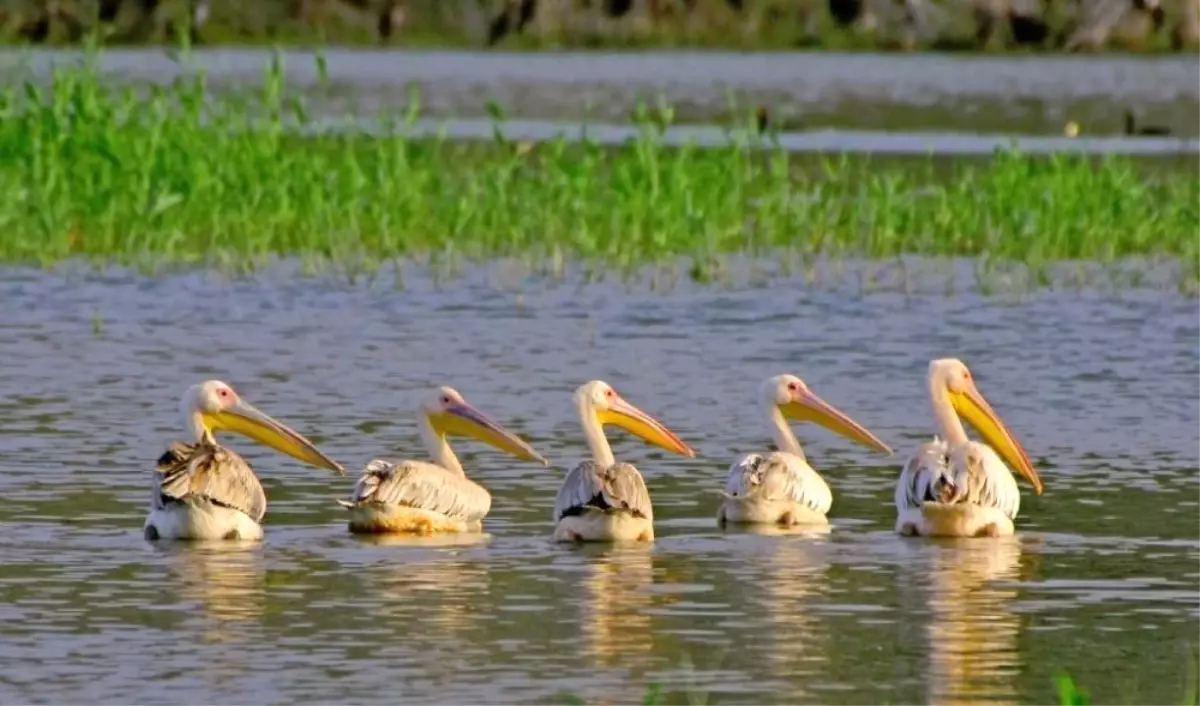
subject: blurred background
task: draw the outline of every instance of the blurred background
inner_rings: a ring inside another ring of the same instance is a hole
[[[828,143],[810,139],[784,144],[792,151],[847,150],[873,153],[989,154],[997,141],[955,144],[946,133],[1068,137],[1126,136],[1191,138],[1200,134],[1200,0],[260,0],[252,3],[229,0],[7,0],[0,17],[6,43],[39,49],[37,56],[98,41],[109,49],[102,60],[110,78],[160,82],[179,75],[170,53],[187,43],[214,85],[227,87],[261,79],[268,47],[286,47],[289,89],[303,95],[322,116],[353,113],[360,117],[407,110],[418,88],[423,118],[459,121],[496,118],[494,107],[502,105],[508,119],[543,122],[509,125],[509,136],[542,139],[565,125],[627,125],[651,118],[680,125],[747,126],[793,134],[832,129],[844,132]],[[1103,145],[1100,153],[1193,152],[1179,143],[1164,147]],[[326,51],[325,76],[316,77],[312,51]],[[460,126],[464,136],[490,135],[490,125]],[[857,130],[885,134],[881,142],[843,133]],[[637,115],[640,109],[670,106],[662,115]],[[331,79],[328,92],[315,92],[318,79]],[[1045,146],[1021,144],[1022,149],[1041,152]],[[592,133],[611,141],[624,135]]]
[[[48,0],[41,2],[13,0],[4,3],[3,28],[10,41],[50,44],[78,42],[91,27],[100,27],[110,43],[141,43],[167,40],[186,26],[196,43],[325,42],[336,44],[447,47],[717,47],[751,49],[834,49],[865,48],[894,50],[1079,52],[1112,49],[1149,52],[1196,51],[1200,37],[1200,0],[257,0]]]

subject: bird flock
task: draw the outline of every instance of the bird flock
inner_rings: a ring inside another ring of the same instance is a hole
[[[1012,535],[1020,504],[1017,474],[1042,493],[1042,482],[1024,449],[976,387],[971,371],[959,359],[943,358],[929,362],[927,382],[935,434],[914,450],[902,467],[895,484],[896,533],[907,536],[990,537]],[[238,454],[216,442],[217,432],[239,433],[307,464],[343,474],[346,470],[299,433],[245,401],[227,383],[212,379],[186,389],[179,406],[190,441],[173,441],[157,462],[144,532],[147,540],[261,540],[268,499],[253,469]],[[428,460],[372,460],[365,465],[347,498],[336,501],[346,510],[348,531],[357,534],[406,534],[479,533],[491,508],[491,493],[467,476],[447,437],[471,437],[524,461],[550,465],[531,445],[473,406],[454,388],[438,387],[421,401],[416,420]],[[746,454],[729,465],[716,514],[718,525],[825,526],[833,500],[831,488],[810,464],[788,422],[813,423],[888,456],[894,451],[864,426],[816,394],[801,378],[783,373],[761,383],[759,399],[776,451]],[[637,467],[616,459],[603,429],[612,425],[671,453],[692,457],[696,453],[663,423],[625,399],[605,381],[592,380],[577,388],[572,399],[591,456],[568,472],[558,490],[552,514],[554,540],[562,542],[653,542],[654,514],[649,491]],[[964,421],[978,432],[983,442],[968,439]]]

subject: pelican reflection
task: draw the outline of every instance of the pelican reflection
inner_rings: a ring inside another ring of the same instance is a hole
[[[197,604],[200,613],[208,622],[204,634],[205,642],[218,642],[235,641],[245,633],[228,630],[230,623],[257,623],[262,619],[266,598],[266,570],[260,542],[251,540],[231,540],[224,542],[198,543],[182,545],[170,545],[156,550],[167,555],[167,562],[181,599]]]
[[[481,597],[489,595],[491,577],[487,563],[465,555],[473,548],[485,545],[492,537],[485,533],[448,533],[423,536],[395,534],[365,535],[358,540],[364,543],[389,548],[383,561],[362,572],[370,577],[368,591],[382,603],[377,610],[393,617],[400,632],[418,632],[448,648],[472,640],[468,632],[479,627],[478,616],[487,612],[487,608],[479,604]]]
[[[777,694],[777,698],[794,703],[820,697],[805,689],[806,676],[816,677],[831,670],[828,647],[829,635],[818,615],[813,613],[812,606],[830,594],[829,572],[831,546],[824,540],[832,531],[831,524],[791,526],[749,525],[739,528],[739,533],[772,536],[773,540],[760,552],[741,550],[740,555],[749,562],[744,582],[755,589],[745,593],[761,612],[753,624],[771,626],[754,639],[769,641],[762,653],[768,675],[790,686],[786,692]]]
[[[983,541],[955,540],[938,548],[929,570],[929,607],[931,615],[927,630],[929,642],[929,677],[927,683],[927,700],[931,703],[975,704],[1014,703],[1017,699],[1019,618],[1011,608],[1016,597],[1022,546],[1017,537],[1000,537]]]
[[[651,545],[646,544],[617,545],[583,559],[587,568],[580,591],[583,599],[580,624],[583,640],[582,651],[589,659],[593,668],[600,669],[618,667],[644,669],[654,650],[654,635],[649,612],[656,598],[652,590],[654,567]]]

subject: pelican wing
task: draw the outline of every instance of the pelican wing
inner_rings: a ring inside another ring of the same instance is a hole
[[[164,509],[172,503],[201,499],[242,512],[256,522],[261,522],[266,510],[266,495],[251,466],[236,453],[217,444],[204,441],[192,445],[177,441],[170,444],[167,450],[158,460],[153,480],[152,505],[157,509]]]
[[[727,474],[725,494],[732,498],[743,499],[760,498],[766,500],[790,502],[799,504],[826,515],[832,504],[832,494],[827,484],[804,460],[792,454],[780,452],[774,452],[765,456],[761,454],[748,454],[731,465]]]
[[[990,446],[976,442],[967,442],[951,452],[951,465],[955,479],[960,487],[965,487],[965,501],[982,506],[1000,509],[1009,519],[1015,519],[1019,511],[1020,501],[1020,492],[1013,474]]]
[[[589,460],[581,463],[568,473],[557,494],[553,518],[556,523],[565,516],[581,513],[587,509],[628,512],[635,516],[653,520],[653,513],[650,497],[642,476],[633,465],[620,461],[602,470],[594,461]]]
[[[946,442],[935,436],[932,441],[922,444],[904,465],[896,486],[894,499],[895,505],[899,510],[920,509],[925,501],[936,501],[935,489],[942,483],[953,483],[949,462],[949,448]]]
[[[340,501],[343,506],[352,507],[357,504],[370,503],[405,506],[438,513],[447,517],[467,521],[481,520],[490,512],[491,498],[486,489],[462,475],[451,472],[435,464],[416,461],[393,462],[376,458],[367,464],[355,486],[350,502]]]
[[[969,441],[952,448],[944,441],[936,437],[933,441],[923,444],[905,464],[895,490],[895,504],[898,509],[919,509],[925,502],[938,502],[951,504],[966,503],[999,509],[1012,520],[1019,512],[1020,494],[1014,477],[992,448],[985,444]]]

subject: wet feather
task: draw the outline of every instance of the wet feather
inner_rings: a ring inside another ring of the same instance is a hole
[[[466,477],[431,463],[415,461],[390,461],[376,458],[367,464],[355,486],[350,501],[339,500],[339,504],[349,508],[365,504],[376,504],[384,506],[404,506],[438,513],[453,519],[465,521],[480,521],[490,512],[491,496],[484,488]]]
[[[171,443],[166,451],[158,460],[153,479],[152,505],[154,509],[163,510],[176,503],[206,502],[240,511],[256,522],[261,522],[267,507],[265,492],[251,466],[236,453],[208,440],[193,444],[176,441]]]
[[[733,463],[728,470],[724,495],[729,498],[740,500],[763,500],[795,503],[826,515],[832,504],[832,494],[826,482],[798,456],[782,452],[774,452],[766,455],[752,453]]]
[[[964,503],[1001,510],[1009,519],[1014,519],[1019,511],[1020,498],[1015,479],[1002,461],[989,446],[969,440],[952,448],[936,435],[933,440],[921,445],[905,465],[895,491],[895,504],[900,509],[918,509],[929,502],[947,505]]]
[[[588,460],[580,463],[569,473],[558,491],[553,518],[555,523],[567,516],[581,514],[589,510],[607,512],[622,512],[653,521],[653,512],[650,497],[642,476],[632,464],[617,462],[606,468],[600,468],[596,461]]]

